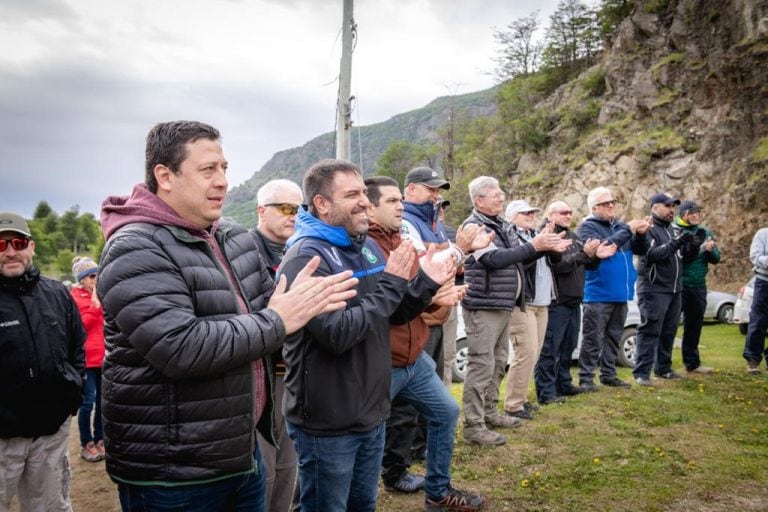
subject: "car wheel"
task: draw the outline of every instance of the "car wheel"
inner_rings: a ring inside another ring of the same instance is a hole
[[[733,321],[734,311],[734,304],[726,303],[721,306],[718,311],[717,316],[718,321],[722,323],[730,323]]]
[[[633,368],[635,362],[637,339],[637,329],[633,327],[629,327],[624,329],[619,345],[618,362],[620,366]]]
[[[466,338],[462,338],[456,341],[456,358],[452,370],[452,381],[459,383],[464,382],[467,370],[468,348]]]
[[[739,326],[739,331],[742,335],[746,335],[748,331],[748,323],[740,323]]]

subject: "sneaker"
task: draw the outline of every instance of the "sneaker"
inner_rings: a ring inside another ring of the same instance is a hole
[[[534,418],[533,414],[525,409],[520,409],[522,410],[511,412],[506,410],[506,415],[517,418],[525,420],[531,420]]]
[[[391,485],[384,483],[384,487],[387,491],[405,493],[414,493],[424,488],[425,482],[425,477],[406,472],[398,480]]]
[[[530,412],[535,412],[540,410],[540,407],[532,402],[526,401],[523,405],[524,409]]]
[[[585,390],[580,387],[571,386],[564,388],[560,391],[560,395],[563,396],[575,396],[581,394],[585,392]]]
[[[710,367],[702,366],[698,366],[698,367],[691,369],[687,370],[688,373],[709,374],[713,374],[714,372],[714,368]]]
[[[761,362],[757,360],[753,360],[749,359],[751,360],[747,360],[747,372],[750,374],[759,374],[761,371],[759,366]]]
[[[639,377],[635,379],[635,382],[640,386],[647,387],[651,387],[651,388],[655,387],[654,385],[649,378],[643,377]]]
[[[538,402],[541,404],[544,405],[559,404],[567,402],[566,401],[565,397],[561,396],[553,396],[553,397],[542,399]]]
[[[507,440],[506,436],[492,431],[484,427],[475,427],[470,429],[465,428],[463,436],[465,442],[485,446],[495,446],[504,445]]]
[[[93,441],[91,441],[81,448],[80,453],[81,458],[88,462],[97,462],[103,459],[102,457]]]
[[[425,496],[425,511],[454,511],[471,512],[480,510],[486,505],[486,500],[483,496],[455,489],[449,485],[447,494],[441,498],[434,498],[429,496]]]
[[[485,420],[486,425],[495,428],[519,428],[522,424],[522,420],[519,418],[503,415],[499,413],[496,413],[491,415],[486,415]]]
[[[659,375],[656,375],[660,378],[670,380],[678,380],[683,379],[683,376],[673,370],[668,371],[670,372],[666,372]]]
[[[600,381],[603,385],[611,387],[630,388],[631,386],[630,384],[622,380],[615,376],[607,378],[601,378]]]
[[[581,382],[579,386],[579,389],[583,392],[595,392],[599,391],[599,387],[592,382]]]
[[[96,448],[103,459],[104,457],[105,459],[105,445],[103,440],[99,440],[96,444]]]

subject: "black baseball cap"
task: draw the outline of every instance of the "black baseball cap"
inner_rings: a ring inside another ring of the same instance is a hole
[[[431,188],[450,189],[450,184],[447,180],[441,179],[436,171],[428,167],[416,167],[408,172],[405,179],[405,184],[406,186],[412,183],[421,184]]]
[[[650,202],[651,206],[656,204],[661,203],[667,206],[678,205],[682,204],[680,200],[675,198],[668,194],[659,192],[655,194],[651,197]]]

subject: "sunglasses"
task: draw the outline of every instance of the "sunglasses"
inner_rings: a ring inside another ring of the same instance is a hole
[[[0,252],[5,252],[10,244],[15,251],[21,251],[27,249],[31,240],[27,238],[14,238],[10,240],[0,240]]]
[[[284,216],[292,216],[297,214],[299,207],[300,206],[292,204],[286,203],[272,203],[264,205],[266,207],[274,207]]]
[[[596,206],[606,207],[610,206],[614,206],[616,203],[616,201],[614,200],[608,200],[610,201],[600,202],[602,203],[597,203]]]

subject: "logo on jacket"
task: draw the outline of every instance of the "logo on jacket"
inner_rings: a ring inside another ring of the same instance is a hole
[[[343,266],[342,265],[341,259],[335,247],[331,247],[330,250],[326,248],[323,249],[325,253],[326,253],[333,263],[334,263],[339,267]]]
[[[20,321],[18,320],[10,320],[12,321],[8,321],[0,323],[0,327],[4,328],[7,327],[15,326],[20,325]]]
[[[366,247],[362,248],[362,253],[371,264],[376,263],[377,261],[377,257]]]

